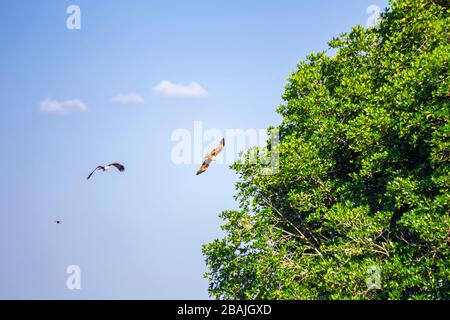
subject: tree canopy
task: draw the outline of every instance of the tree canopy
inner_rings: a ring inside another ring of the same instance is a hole
[[[203,250],[208,268],[209,292],[214,298],[235,299],[448,299],[450,295],[450,171],[450,70],[450,8],[448,0],[391,0],[376,27],[366,29],[360,26],[329,41],[329,46],[335,53],[331,57],[325,52],[310,54],[290,77],[283,96],[284,103],[277,109],[283,118],[279,131],[279,170],[271,175],[261,174],[262,163],[251,161],[250,152],[231,167],[239,174],[236,197],[240,209],[222,212],[224,237],[203,246]],[[380,287],[369,287],[367,281],[373,270],[379,270]],[[269,143],[266,152],[274,149]]]

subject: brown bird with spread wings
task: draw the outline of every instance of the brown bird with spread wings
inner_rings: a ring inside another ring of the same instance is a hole
[[[212,161],[215,161],[218,154],[221,152],[225,145],[225,140],[223,137],[222,139],[217,147],[211,152],[207,154],[206,153],[205,159],[199,170],[198,170],[196,174],[199,175],[206,171],[210,165]]]
[[[125,167],[121,164],[117,163],[112,163],[112,164],[101,166],[103,165],[98,166],[95,170],[91,172],[87,178],[88,181],[96,170],[101,170],[104,172],[114,167],[120,171],[121,172],[125,171]]]

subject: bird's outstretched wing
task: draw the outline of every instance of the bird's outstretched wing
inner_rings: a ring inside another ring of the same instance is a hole
[[[117,163],[113,163],[108,166],[113,166],[115,167],[121,172],[125,171],[125,167],[121,164]]]
[[[197,172],[196,175],[200,175],[201,174],[207,170],[210,164],[210,162],[204,161],[203,163]]]
[[[225,140],[223,137],[219,144],[211,153],[212,156],[217,156],[223,149],[225,145]]]
[[[97,172],[97,170],[102,168],[103,167],[99,166],[97,167],[91,172],[87,178],[88,181],[96,170]]]

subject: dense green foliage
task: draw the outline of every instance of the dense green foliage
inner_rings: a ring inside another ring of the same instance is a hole
[[[366,29],[359,26],[329,42],[329,46],[337,52],[331,58],[324,53],[311,54],[290,77],[283,98],[285,102],[277,111],[283,116],[280,132],[280,170],[274,175],[261,175],[261,164],[253,163],[248,156],[231,167],[240,175],[236,197],[240,205],[240,210],[223,212],[225,237],[204,246],[203,250],[209,270],[206,275],[210,283],[210,294],[217,298],[250,299],[448,299],[450,295],[450,217],[449,213],[450,111],[450,10],[448,1],[430,0],[396,0],[384,13],[377,27]],[[371,265],[380,268],[381,289],[369,289],[366,281]]]

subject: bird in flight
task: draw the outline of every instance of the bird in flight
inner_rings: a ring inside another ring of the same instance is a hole
[[[99,166],[91,172],[87,178],[88,181],[96,170],[101,170],[104,172],[114,167],[120,171],[121,172],[125,171],[125,167],[121,164],[117,163],[111,163],[113,164],[105,165],[101,165]]]
[[[222,139],[217,147],[211,152],[206,154],[205,159],[199,170],[197,171],[196,175],[199,175],[206,171],[210,165],[212,161],[216,160],[217,155],[221,152],[225,145],[225,140],[223,137]]]

